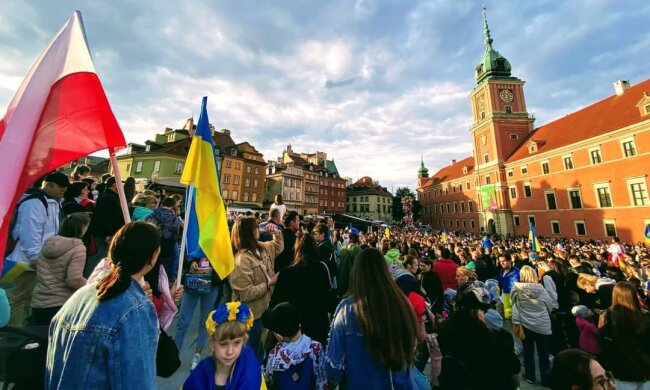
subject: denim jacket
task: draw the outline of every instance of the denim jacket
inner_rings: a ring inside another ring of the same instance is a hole
[[[49,331],[45,385],[45,389],[156,389],[156,352],[159,334],[157,317],[153,305],[137,282],[133,279],[128,290],[112,299],[100,303],[96,298],[96,283],[89,284],[75,292],[53,319]]]
[[[394,372],[382,366],[374,360],[366,346],[357,316],[354,311],[352,298],[345,298],[338,306],[331,326],[328,346],[325,359],[327,377],[330,382],[339,384],[341,389],[416,389],[411,373],[411,368],[406,367],[398,372]]]

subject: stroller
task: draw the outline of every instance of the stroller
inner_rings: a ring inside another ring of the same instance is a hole
[[[48,326],[35,326],[20,328],[6,326],[0,329],[0,381],[3,385],[1,390],[8,390],[10,384],[14,384],[12,390],[33,389],[42,389],[44,385],[48,335]]]

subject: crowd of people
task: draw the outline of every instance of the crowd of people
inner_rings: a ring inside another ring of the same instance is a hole
[[[22,265],[23,271],[0,290],[0,326],[6,329],[47,327],[47,360],[42,363],[46,389],[155,388],[163,367],[173,366],[198,306],[198,339],[183,389],[345,389],[363,385],[371,389],[517,389],[521,380],[554,389],[650,389],[650,250],[643,244],[539,238],[541,248],[533,252],[526,237],[451,232],[443,234],[413,227],[396,227],[365,232],[351,226],[337,226],[331,217],[307,220],[285,206],[279,194],[267,213],[228,213],[235,264],[234,271],[222,281],[206,260],[179,254],[184,217],[181,196],[166,196],[162,190],[137,190],[131,177],[124,183],[133,222],[125,223],[114,177],[105,177],[97,184],[86,167],[79,166],[70,177],[60,172],[51,173],[22,197],[12,221],[9,252],[5,261]],[[176,277],[180,258],[184,272],[180,281]],[[172,342],[167,334],[177,316]]]

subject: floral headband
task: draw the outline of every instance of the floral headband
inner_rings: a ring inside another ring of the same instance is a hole
[[[217,310],[211,312],[206,320],[205,324],[207,332],[211,337],[216,331],[218,326],[226,322],[235,321],[242,323],[246,326],[246,331],[249,331],[253,325],[254,317],[248,306],[237,301],[235,302],[229,302],[218,306]]]

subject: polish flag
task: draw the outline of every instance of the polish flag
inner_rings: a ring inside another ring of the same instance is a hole
[[[67,163],[102,149],[118,150],[126,146],[124,137],[110,106],[91,59],[80,12],[76,11],[36,60],[11,101],[3,118],[0,122],[0,154],[2,161],[0,165],[0,216],[2,223],[0,230],[0,270],[4,254],[9,227],[14,208],[24,191],[41,177]]]

